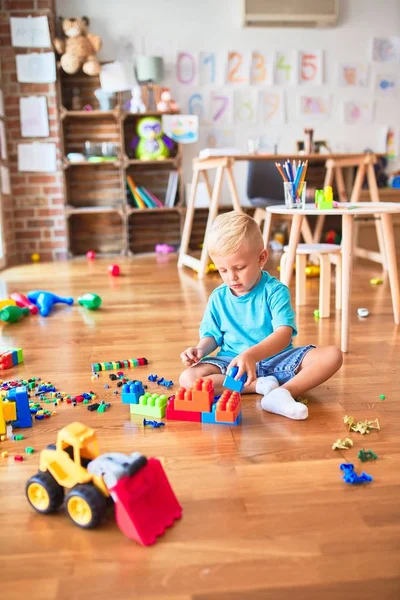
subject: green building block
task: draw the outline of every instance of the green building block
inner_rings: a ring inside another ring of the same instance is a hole
[[[83,404],[89,404],[89,400],[88,399],[84,399]]]
[[[161,395],[147,393],[141,396],[140,396],[138,404],[130,404],[130,414],[153,417],[158,418],[164,418],[165,416],[167,401],[167,396],[163,394]]]
[[[14,440],[16,441],[20,441],[24,439],[24,436],[21,434],[17,434],[19,435],[14,435]]]
[[[26,453],[29,454],[33,454],[34,452],[34,448],[32,447],[26,447],[25,450]]]

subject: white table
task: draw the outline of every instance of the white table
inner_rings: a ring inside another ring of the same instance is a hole
[[[349,308],[354,237],[354,218],[360,215],[380,215],[382,221],[384,244],[388,270],[395,323],[400,324],[400,295],[395,243],[392,219],[392,213],[400,213],[400,204],[394,203],[386,203],[360,202],[356,204],[343,203],[337,208],[321,210],[316,209],[314,205],[306,205],[306,209],[289,209],[282,205],[267,207],[267,211],[272,214],[292,215],[293,216],[286,262],[285,271],[281,276],[281,280],[288,286],[291,280],[297,247],[300,237],[300,232],[304,216],[309,215],[342,215],[342,313],[341,336],[341,348],[343,352],[348,352],[349,322]]]

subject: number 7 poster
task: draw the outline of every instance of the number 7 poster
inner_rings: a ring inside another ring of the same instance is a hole
[[[304,85],[322,85],[323,81],[323,51],[317,50],[319,51],[299,51],[298,58],[298,83]]]

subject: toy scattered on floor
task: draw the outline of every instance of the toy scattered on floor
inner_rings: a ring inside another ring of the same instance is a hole
[[[15,305],[6,306],[0,310],[0,319],[4,322],[11,323],[15,323],[21,320],[25,316],[29,315],[30,313],[28,308],[21,308]]]
[[[38,253],[33,253],[31,256],[31,261],[35,263],[40,261],[40,254]]]
[[[321,210],[324,209],[333,209],[333,190],[331,186],[325,186],[324,190],[318,189],[315,190],[315,202],[316,208]]]
[[[242,419],[241,406],[241,398],[239,393],[226,389],[220,397],[215,397],[213,383],[211,379],[206,379],[199,378],[194,382],[193,389],[187,390],[184,388],[180,388],[175,396],[171,396],[168,401],[165,418],[171,420],[198,422],[212,424],[218,424],[239,425]]]
[[[334,230],[330,230],[325,234],[324,239],[325,243],[335,244],[340,244],[341,242],[341,234]]]
[[[115,277],[120,275],[120,268],[118,265],[114,264],[108,266],[108,271],[110,274],[111,275]]]
[[[382,393],[379,397],[380,400],[385,400],[386,396],[383,394]]]
[[[11,298],[9,298],[0,301],[0,310],[6,307],[11,306],[15,306],[17,305],[16,301]]]
[[[82,307],[83,306],[89,310],[96,310],[100,308],[102,301],[101,297],[96,294],[92,293],[86,293],[84,294],[78,298],[78,305],[79,303]]]
[[[154,382],[157,381],[158,377],[158,375],[156,374],[150,374],[148,377],[148,381]]]
[[[370,284],[375,286],[383,284],[383,279],[379,278],[373,278],[371,279],[370,280]]]
[[[355,468],[353,464],[349,463],[344,463],[340,465],[340,469],[344,472],[343,479],[345,483],[352,484],[358,484],[371,482],[373,481],[373,477],[363,472],[359,475],[355,472],[354,468]]]
[[[129,359],[117,361],[113,361],[98,363],[92,363],[91,368],[93,373],[94,372],[120,369],[123,368],[132,368],[149,364],[146,358],[139,358],[137,359],[133,358]]]
[[[320,312],[317,308],[315,311],[314,309],[313,316],[318,319],[320,318]]]
[[[143,421],[143,426],[150,426],[153,428],[157,428],[165,426],[165,423],[152,420],[148,420],[144,418]]]
[[[223,386],[233,391],[242,392],[244,386],[247,380],[247,373],[243,373],[239,379],[240,380],[235,379],[239,370],[238,366],[233,366],[235,367],[231,368],[225,377],[223,384]]]
[[[364,308],[358,308],[357,311],[358,316],[362,318],[365,318],[369,316],[369,312],[368,309]]]
[[[11,422],[12,427],[17,428],[27,428],[32,427],[32,418],[30,410],[28,391],[26,386],[17,386],[10,389],[0,391],[0,435],[8,435],[7,428],[7,421]]]
[[[14,293],[10,294],[10,296],[20,308],[28,308],[31,314],[37,314],[38,312],[38,308],[36,305],[29,301],[29,300],[24,294],[18,293]]]
[[[363,462],[365,462],[371,460],[377,460],[378,457],[373,451],[369,450],[367,451],[363,449],[362,449],[357,453],[357,458]]]
[[[353,442],[350,438],[347,438],[343,439],[339,439],[332,445],[332,449],[334,450],[339,449],[349,449],[353,446]]]
[[[361,433],[362,435],[371,433],[369,431],[375,429],[380,431],[379,419],[371,420],[360,421],[356,423],[353,417],[345,415],[343,419],[345,424],[348,426],[348,430]]]
[[[168,388],[173,386],[174,384],[175,383],[171,380],[166,380],[162,377],[158,379],[157,379],[156,383],[159,385],[163,386]]]
[[[96,258],[96,254],[93,250],[89,250],[86,254],[87,259],[90,260],[94,260]]]
[[[177,500],[159,460],[154,458],[148,459],[136,452],[129,455],[118,453],[106,453],[100,456],[95,431],[79,423],[72,423],[59,431],[56,444],[42,451],[40,457],[40,471],[29,479],[26,486],[26,495],[29,503],[38,513],[45,514],[56,512],[64,502],[65,510],[74,523],[81,528],[87,529],[96,527],[106,515],[107,501],[110,495],[115,504],[115,516],[118,527],[127,537],[145,546],[153,544],[157,538],[182,515],[182,509]]]
[[[98,407],[97,408],[97,412],[102,413],[103,413],[107,410],[106,409],[110,407],[112,405],[109,403],[104,402],[106,401],[101,401]]]
[[[2,458],[6,458],[8,457],[8,453],[7,451],[3,451],[1,454]]]
[[[21,455],[15,455],[14,457],[14,461],[18,462],[22,462],[24,459],[25,458]]]
[[[134,380],[136,381],[129,381],[122,385],[121,399],[123,403],[130,404],[134,403],[138,403],[141,396],[142,396],[146,393],[142,382]]]
[[[155,247],[155,252],[158,254],[165,254],[172,253],[176,251],[175,247],[171,246],[167,244],[157,244]]]
[[[63,304],[72,305],[74,301],[72,297],[61,297],[57,295],[47,291],[41,290],[36,290],[28,293],[27,298],[28,296],[29,301],[38,306],[40,315],[46,317],[50,314],[54,305],[59,303]]]
[[[25,453],[28,454],[33,454],[34,452],[34,448],[32,447],[26,447],[25,449]]]
[[[318,265],[314,265],[310,264],[305,267],[305,271],[306,277],[312,278],[315,277],[319,277],[320,275],[320,266]]]
[[[23,350],[20,348],[13,349],[9,349],[4,351],[0,351],[0,371],[9,369],[19,364],[23,363]]]
[[[159,419],[164,418],[167,404],[167,397],[164,393],[160,395],[155,393],[153,395],[147,392],[142,395],[136,401],[133,397],[130,403],[130,414],[133,415],[148,416]]]

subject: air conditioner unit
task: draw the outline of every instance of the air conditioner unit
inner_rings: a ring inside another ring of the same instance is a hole
[[[338,0],[243,0],[244,27],[326,27],[333,26],[337,23],[338,9]]]

